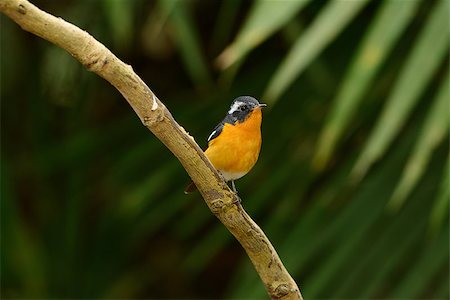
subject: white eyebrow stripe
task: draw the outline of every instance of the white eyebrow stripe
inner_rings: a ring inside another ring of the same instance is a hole
[[[228,114],[231,114],[236,111],[239,107],[240,106],[246,103],[243,102],[237,101],[234,103],[233,104],[228,112]]]

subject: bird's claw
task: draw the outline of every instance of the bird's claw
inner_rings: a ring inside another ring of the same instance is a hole
[[[235,194],[235,200],[231,203],[233,204],[237,204],[235,205],[241,204],[242,200],[241,199],[238,195],[236,191]]]

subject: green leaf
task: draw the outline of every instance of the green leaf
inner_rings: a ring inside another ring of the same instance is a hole
[[[309,2],[309,0],[286,1],[282,0],[257,0],[253,5],[245,22],[233,43],[224,50],[217,59],[217,63],[221,69],[226,69],[238,61],[246,55],[292,19],[301,8]]]
[[[364,288],[361,294],[361,298],[364,299],[376,298],[378,291],[392,280],[392,273],[401,268],[404,263],[408,253],[409,253],[417,248],[416,242],[422,235],[424,226],[423,222],[416,222],[409,220],[409,226],[404,226],[401,230],[404,234],[399,239],[399,231],[382,237],[383,239],[374,243],[376,244],[375,248],[383,248],[383,250],[375,251],[379,258],[374,260],[379,262],[379,267],[377,268],[377,272],[370,274],[370,278]],[[400,227],[398,220],[397,222],[393,222],[393,227]],[[407,230],[414,226],[414,230]],[[386,257],[384,253],[390,253]],[[395,248],[391,246],[395,244]],[[371,253],[369,250],[369,258]]]
[[[31,298],[36,297],[43,298],[47,298],[47,287],[49,283],[47,275],[49,262],[46,258],[45,251],[46,249],[42,243],[42,239],[34,234],[35,229],[30,228],[22,216],[23,213],[20,207],[20,197],[14,188],[14,179],[18,175],[8,165],[8,163],[2,159],[0,166],[2,177],[0,184],[1,190],[1,241],[2,245],[1,258],[2,283],[7,278],[19,278],[18,284],[19,288],[14,294],[14,297],[23,298]],[[4,292],[2,289],[2,298],[4,298]]]
[[[101,2],[105,10],[106,17],[112,32],[112,36],[116,45],[122,48],[126,47],[130,44],[134,29],[133,24],[134,7],[138,1],[107,0],[104,0]]]
[[[178,45],[181,57],[188,72],[193,82],[198,86],[209,85],[212,81],[206,61],[205,57],[201,50],[202,46],[195,26],[186,6],[186,2],[177,0],[160,0],[160,5],[165,13],[169,13],[169,20],[173,26],[174,40]]]
[[[420,1],[385,1],[372,22],[371,26],[354,59],[351,67],[346,76],[330,111],[327,122],[320,135],[318,148],[314,160],[314,164],[317,169],[323,169],[327,163],[345,129],[348,125],[358,106],[363,99],[364,94],[398,39],[404,31],[406,27],[414,16],[414,12]]]
[[[405,261],[411,261],[407,254],[417,248],[417,243],[423,236],[425,225],[425,221],[420,216],[428,204],[422,201],[421,197],[415,197],[413,203],[401,214],[395,216],[391,215],[389,218],[381,216],[376,227],[371,230],[367,231],[367,237],[362,248],[359,249],[359,254],[364,253],[364,255],[358,256],[357,263],[354,263],[352,267],[345,269],[348,270],[345,281],[340,285],[334,295],[339,298],[347,298],[356,293],[362,299],[376,298],[375,291],[379,290],[389,282],[393,281],[392,275],[395,270],[401,270],[400,266],[404,266]],[[373,197],[377,199],[377,194]]]
[[[369,139],[352,172],[352,178],[357,179],[362,178],[373,163],[384,153],[403,125],[417,102],[427,86],[436,70],[440,65],[447,52],[448,44],[448,10],[447,1],[442,0],[436,3],[428,21],[420,34],[414,47],[412,50],[387,102],[381,116],[378,120],[374,130]]]
[[[388,205],[389,209],[396,210],[400,208],[404,201],[425,171],[434,150],[442,141],[447,135],[449,127],[448,119],[449,77],[447,76],[443,81],[437,96],[432,105],[425,121],[418,140],[415,145],[414,150],[407,163],[400,181],[396,188]]]
[[[310,25],[303,35],[298,38],[286,57],[278,68],[262,98],[268,103],[273,104],[298,76],[335,38],[350,22],[364,6],[369,1],[365,0],[358,1],[331,1],[322,9],[320,14],[311,26]]]
[[[429,242],[430,246],[422,250],[418,260],[414,262],[409,272],[402,279],[398,285],[394,289],[391,295],[386,298],[395,299],[410,299],[417,298],[435,276],[443,265],[448,264],[448,226],[447,229],[442,232],[440,236]]]
[[[48,100],[63,107],[71,107],[75,106],[76,97],[75,95],[75,91],[72,87],[78,83],[80,79],[79,73],[81,68],[79,64],[71,57],[59,48],[49,47],[45,53],[44,62],[42,65],[40,77],[44,86],[48,96]]]
[[[222,49],[225,45],[224,43],[228,41],[230,36],[233,29],[233,24],[235,23],[239,13],[239,9],[242,2],[238,0],[229,0],[225,1],[222,1],[216,21],[214,27],[213,33],[211,39],[211,47],[214,51]]]
[[[445,220],[448,220],[449,210],[449,198],[450,192],[449,194],[450,178],[450,162],[448,159],[444,170],[444,174],[442,178],[440,189],[431,212],[429,228],[429,232],[431,236],[435,235],[443,225]]]
[[[166,185],[169,180],[178,169],[179,166],[177,161],[171,160],[164,164],[155,172],[146,177],[142,182],[138,182],[134,187],[130,188],[124,198],[121,202],[117,212],[120,218],[131,219],[141,213],[143,209],[156,199],[157,193]]]

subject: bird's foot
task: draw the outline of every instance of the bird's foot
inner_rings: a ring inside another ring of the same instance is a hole
[[[235,205],[240,204],[241,204],[242,201],[240,197],[239,197],[237,192],[235,192],[235,200],[231,203],[233,204],[237,204]]]

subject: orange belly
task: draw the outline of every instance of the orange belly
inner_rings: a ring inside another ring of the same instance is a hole
[[[248,173],[253,167],[258,159],[261,146],[261,122],[262,118],[260,109],[256,109],[244,122],[233,125],[226,123],[219,136],[209,142],[208,149],[204,152],[216,169],[220,171],[227,181],[238,179]]]

